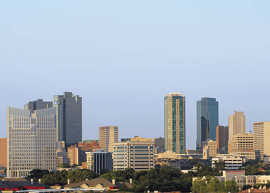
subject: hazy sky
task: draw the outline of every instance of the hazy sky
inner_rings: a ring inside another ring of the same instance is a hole
[[[270,121],[269,87],[270,77],[270,1],[226,0],[227,1],[157,0],[84,0],[69,1],[65,0],[36,0],[14,1],[6,0],[0,2],[0,100],[0,136],[6,136],[6,110],[8,106],[22,107],[27,101],[41,98],[52,101],[53,95],[60,94],[65,91],[71,91],[83,97],[83,138],[96,138],[98,134],[98,127],[104,125],[119,125],[121,138],[137,135],[147,137],[163,136],[163,98],[166,93],[172,91],[182,92],[186,97],[186,118],[187,144],[189,148],[195,148],[196,130],[196,102],[201,96],[216,97],[220,103],[220,124],[227,124],[228,117],[235,110],[244,111],[247,117],[248,130],[252,128],[252,121]]]

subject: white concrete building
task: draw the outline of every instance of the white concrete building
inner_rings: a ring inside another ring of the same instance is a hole
[[[51,171],[56,169],[57,160],[56,159],[56,139],[57,135],[56,124],[56,113],[55,108],[42,109],[33,111],[14,108],[9,107],[7,110],[7,125],[8,147],[8,156],[7,177],[18,177],[27,176],[31,170],[36,169],[42,169]]]

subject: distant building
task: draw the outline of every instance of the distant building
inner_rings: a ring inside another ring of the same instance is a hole
[[[60,95],[54,96],[54,107],[56,108],[57,124],[56,122],[58,132],[57,137],[58,141],[64,141],[66,146],[66,147],[71,145],[76,144],[81,141],[82,141],[82,99],[81,97],[77,95],[73,95],[72,92],[65,92],[64,95]]]
[[[27,176],[31,170],[36,169],[42,169],[51,171],[56,170],[56,136],[57,138],[56,131],[56,113],[55,108],[41,109],[32,111],[9,107],[7,111],[7,125],[8,147],[8,153],[7,176],[10,177],[18,177]]]
[[[104,126],[99,128],[99,144],[101,148],[102,149],[107,152],[113,152],[113,144],[118,142],[118,137],[119,133],[118,128],[117,126]]]
[[[69,164],[70,166],[77,165],[81,165],[83,161],[84,163],[86,160],[86,152],[81,150],[81,148],[76,144],[74,145],[72,145],[67,148],[67,153],[69,160]]]
[[[218,125],[216,128],[216,135],[217,151],[219,153],[224,154],[228,152],[228,145],[229,135],[229,131],[228,127],[224,126],[222,126]]]
[[[235,134],[231,139],[229,146],[229,153],[241,156],[252,160],[256,159],[255,148],[255,139],[254,134],[249,133],[246,133],[242,134]]]
[[[164,126],[165,146],[165,150],[177,153],[185,153],[186,149],[186,129],[185,124],[186,126],[185,117],[185,96],[182,94],[173,92],[166,95],[164,99]]]
[[[2,167],[6,168],[7,166],[7,138],[0,138],[0,167]]]
[[[141,171],[148,170],[152,168],[154,168],[154,144],[151,138],[145,138],[135,137],[130,140],[131,141],[115,143],[113,147],[113,170],[123,170],[128,168],[132,168],[136,171]]]
[[[165,152],[165,138],[161,137],[157,138],[155,138],[154,141],[155,146],[156,150],[156,153],[160,153]]]
[[[91,141],[86,141],[80,142],[79,141],[78,146],[82,151],[86,152],[90,152],[97,151],[101,149],[97,141],[95,140]]]
[[[256,149],[259,153],[260,154],[260,158],[262,159],[265,157],[270,157],[270,122],[257,122],[253,124],[253,130],[254,132],[256,145]]]
[[[120,142],[125,142],[130,141],[131,138],[122,138],[121,137]]]
[[[112,158],[112,153],[110,152],[106,152],[99,151],[95,152],[86,152],[87,162],[87,169],[91,170],[98,174],[100,174],[104,171],[111,171],[112,169],[112,163],[113,165]]]
[[[246,133],[246,118],[243,112],[236,112],[235,110],[234,114],[229,117],[229,139],[230,141],[232,137],[237,134],[242,134]]]
[[[62,140],[62,142],[58,142],[57,145],[56,153],[57,159],[57,167],[60,167],[69,166],[69,160],[67,152],[65,148],[65,144]]]
[[[202,151],[203,145],[205,143],[210,139],[211,140],[216,140],[216,128],[219,123],[219,118],[218,101],[214,98],[212,98],[202,97],[200,101],[197,101],[197,137],[196,148],[198,151]]]
[[[228,154],[219,154],[214,158],[212,158],[212,167],[215,167],[217,162],[218,163],[223,162],[224,164],[224,169],[227,170],[238,170],[242,169],[243,163],[244,163],[244,159],[240,156]]]
[[[216,157],[217,152],[217,148],[216,141],[211,140],[207,140],[209,141],[204,145],[203,150],[203,158],[206,159],[212,158]]]
[[[24,109],[27,110],[32,111],[36,110],[45,109],[53,107],[53,102],[49,101],[43,101],[43,99],[39,99],[37,100],[28,102],[28,103],[24,105]]]

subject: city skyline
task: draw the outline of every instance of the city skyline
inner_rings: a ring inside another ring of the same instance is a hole
[[[87,1],[71,2],[47,0],[43,2],[30,0],[29,3],[4,1],[0,3],[0,25],[4,27],[0,31],[0,82],[1,97],[0,120],[0,137],[6,136],[6,107],[11,106],[22,107],[25,102],[41,98],[46,101],[54,95],[60,94],[66,91],[71,91],[83,97],[83,139],[98,138],[98,127],[104,125],[118,125],[120,132],[120,137],[129,137],[137,135],[148,137],[156,137],[163,136],[163,96],[170,92],[175,91],[183,93],[186,97],[186,115],[187,147],[195,149],[196,139],[196,101],[204,96],[217,98],[220,104],[220,125],[227,125],[228,117],[235,111],[245,112],[247,119],[247,131],[251,130],[253,122],[269,120],[269,108],[266,102],[270,94],[268,90],[270,67],[269,45],[270,41],[269,37],[270,27],[269,1],[234,1],[230,0],[222,2],[213,1],[209,2],[195,1],[126,1],[122,0],[101,2],[97,1]]]

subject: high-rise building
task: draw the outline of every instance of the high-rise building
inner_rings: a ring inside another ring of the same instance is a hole
[[[99,144],[101,148],[102,149],[107,152],[113,152],[113,144],[118,142],[118,137],[119,133],[118,128],[117,126],[104,126],[99,128]]]
[[[184,154],[186,150],[186,140],[185,119],[185,96],[179,93],[178,93],[172,92],[174,93],[169,93],[165,96],[164,101],[164,129],[165,143],[165,147],[166,151],[172,151],[170,152],[180,153]]]
[[[218,153],[222,154],[226,154],[228,151],[228,143],[229,130],[227,126],[222,126],[218,125],[216,128],[216,137],[217,149]]]
[[[252,160],[256,159],[255,148],[255,138],[254,134],[248,133],[241,134],[240,132],[240,134],[236,134],[231,138],[229,146],[229,153],[232,154],[241,156]]]
[[[219,123],[219,114],[218,101],[214,98],[212,98],[202,97],[200,101],[197,101],[197,137],[196,148],[198,151],[202,151],[203,144],[206,143],[209,139],[214,140],[216,140],[216,127]]]
[[[150,138],[145,138],[135,137],[130,139],[130,141],[124,142],[115,143],[113,147],[113,170],[124,170],[128,168],[132,168],[136,171],[140,171],[149,170],[153,168],[154,168],[154,144],[152,139]]]
[[[246,131],[246,120],[245,116],[243,112],[236,112],[235,110],[234,114],[229,117],[229,140],[236,134],[244,134]]]
[[[71,145],[76,144],[82,140],[82,99],[80,96],[76,95],[76,96],[71,93],[73,92],[65,92],[64,95],[60,95],[54,96],[54,106],[56,109],[57,123],[57,127],[58,131],[57,136],[58,141],[64,141],[66,146],[70,146]]]
[[[56,163],[57,165],[56,156],[56,131],[56,113],[55,108],[41,109],[32,111],[9,107],[7,110],[7,125],[8,147],[8,156],[7,177],[16,177],[27,176],[31,170],[36,169],[42,169],[51,171],[56,169]]]
[[[270,157],[270,122],[257,122],[253,124],[253,129],[255,137],[256,145],[256,149],[260,155],[260,158],[263,159],[265,155],[265,157]]]
[[[27,110],[31,110],[29,111],[44,109],[53,107],[53,102],[49,101],[43,101],[43,99],[39,99],[37,100],[28,102],[28,103],[24,105],[24,109]]]
[[[106,152],[99,151],[95,152],[86,152],[87,162],[87,169],[91,170],[98,174],[101,174],[101,172],[106,171],[111,171],[112,169],[112,153],[110,152]]]
[[[7,166],[7,138],[0,138],[0,167],[2,167],[6,168]]]

